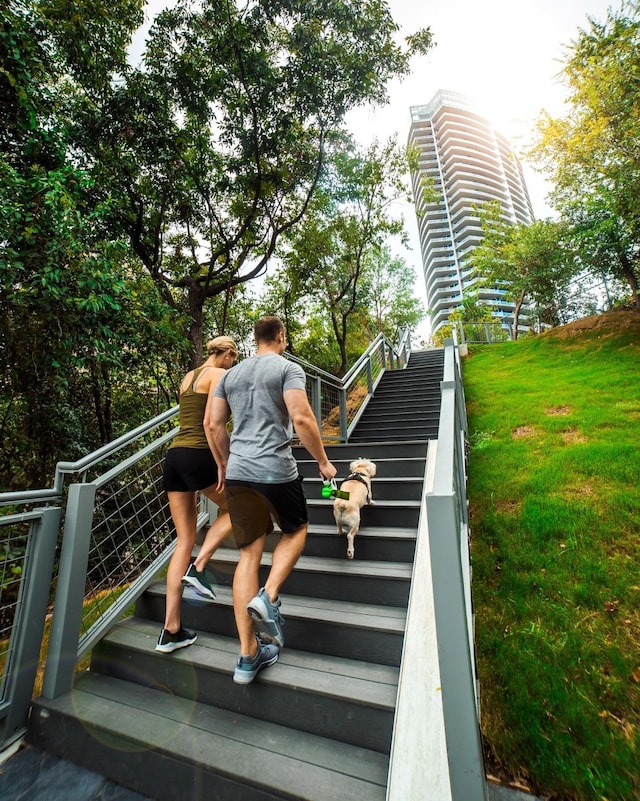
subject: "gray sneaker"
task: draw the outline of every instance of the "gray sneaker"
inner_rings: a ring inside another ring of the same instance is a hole
[[[262,643],[258,639],[258,651],[254,658],[239,656],[233,676],[233,682],[240,684],[248,684],[252,682],[260,670],[273,664],[278,660],[279,655],[279,651],[278,647],[272,644]]]
[[[197,593],[212,600],[216,597],[212,587],[208,579],[205,571],[198,571],[195,566],[194,562],[188,568],[187,572],[181,580],[183,585],[192,587]]]
[[[259,592],[249,603],[247,607],[247,611],[254,621],[257,634],[263,640],[273,643],[281,648],[284,644],[284,638],[282,629],[284,624],[284,620],[279,612],[281,602],[279,597],[275,602],[271,602],[263,586]]]

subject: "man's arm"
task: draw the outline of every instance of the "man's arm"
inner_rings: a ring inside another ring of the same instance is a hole
[[[230,417],[230,409],[226,401],[221,397],[210,396],[207,405],[204,421],[204,429],[207,440],[218,467],[218,479],[217,490],[221,493],[224,489],[226,470],[229,454],[230,437],[226,425]]]
[[[331,479],[337,475],[337,469],[328,459],[314,414],[304,390],[296,389],[284,390],[283,398],[297,435],[301,443],[318,463],[321,475],[325,478]]]

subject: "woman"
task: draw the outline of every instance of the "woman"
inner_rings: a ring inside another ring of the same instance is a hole
[[[215,595],[205,574],[205,567],[219,545],[232,530],[224,492],[217,491],[218,477],[217,466],[209,445],[203,422],[208,414],[210,399],[217,384],[226,369],[232,367],[239,353],[233,339],[220,335],[207,343],[208,358],[200,367],[187,373],[181,384],[179,406],[179,430],[168,450],[164,465],[163,482],[177,536],[177,544],[169,564],[166,580],[166,606],[165,621],[156,646],[156,651],[169,652],[193,644],[198,637],[194,631],[182,628],[181,621],[182,584],[192,587],[200,594],[213,599]],[[196,560],[190,565],[196,534],[198,493],[202,493],[219,506],[219,515],[208,531]]]

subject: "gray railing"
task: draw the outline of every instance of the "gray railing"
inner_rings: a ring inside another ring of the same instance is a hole
[[[307,394],[325,441],[346,442],[363,412],[373,392],[385,369],[400,369],[406,366],[411,350],[410,332],[404,329],[400,334],[398,345],[392,345],[384,334],[380,333],[342,379],[324,371],[307,362],[287,353],[286,356],[302,366],[307,377],[306,386]]]
[[[130,606],[169,559],[173,545],[173,533],[166,498],[160,487],[162,463],[168,442],[175,435],[177,406],[76,462],[59,462],[51,489],[0,493],[0,541],[3,547],[0,592],[1,607],[0,646],[2,744],[23,732],[34,691],[51,698],[70,688],[77,663],[110,626]],[[55,592],[52,619],[45,628],[45,615],[51,600],[51,587]],[[39,677],[39,660],[45,660],[44,677]],[[202,510],[199,523],[205,523],[209,515]],[[61,550],[57,569],[54,561],[59,544]],[[47,646],[39,656],[44,634]],[[64,525],[60,544],[61,519]]]
[[[438,439],[429,443],[427,463],[402,658],[386,801],[403,801],[410,798],[426,798],[441,801],[487,801],[487,788],[481,740],[474,642],[466,482],[467,420],[458,349],[450,339],[446,344]]]
[[[457,321],[452,323],[453,337],[458,344],[463,345],[471,343],[478,344],[492,344],[507,341],[513,339],[513,324],[508,320],[501,322],[480,322],[474,323]]]

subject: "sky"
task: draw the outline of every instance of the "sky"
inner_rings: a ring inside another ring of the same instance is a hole
[[[442,0],[437,3],[423,0],[386,0],[399,29],[399,36],[405,36],[423,27],[430,27],[436,44],[427,55],[413,58],[411,75],[389,84],[390,103],[382,108],[356,110],[347,117],[348,128],[363,145],[369,144],[373,134],[382,142],[395,134],[401,144],[406,143],[410,124],[410,106],[427,104],[440,88],[471,96],[480,113],[509,141],[522,161],[525,178],[536,218],[552,217],[553,212],[545,201],[550,184],[522,158],[522,152],[533,139],[535,122],[543,108],[553,116],[563,116],[565,90],[560,80],[560,74],[568,47],[582,29],[589,28],[588,17],[604,22],[608,9],[619,10],[622,1],[592,0]],[[412,208],[403,211],[410,242],[409,252],[399,252],[416,271],[422,288],[422,270],[416,223]],[[146,9],[147,19],[172,2],[168,0],[149,0]],[[141,48],[145,34],[144,29],[138,34],[137,47]]]

